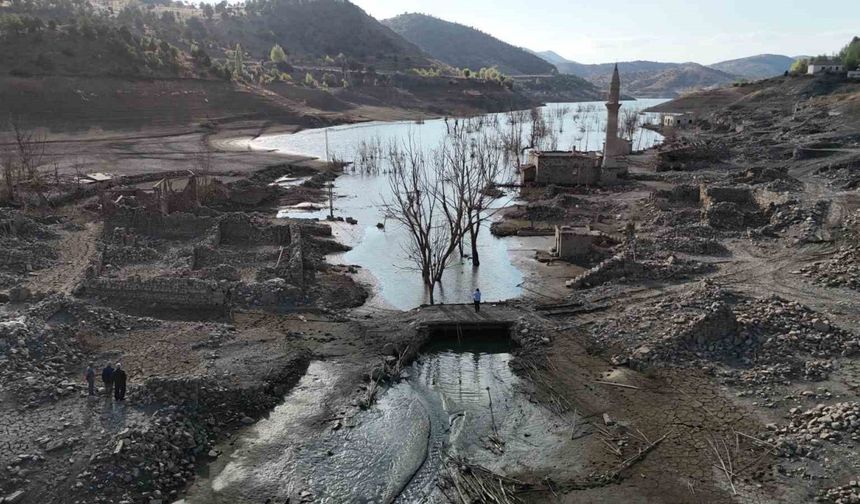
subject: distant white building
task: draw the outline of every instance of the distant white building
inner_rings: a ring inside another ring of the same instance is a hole
[[[839,61],[827,61],[823,60],[809,63],[808,68],[808,75],[815,75],[823,73],[843,73],[845,69],[844,65]]]
[[[854,71],[849,71],[847,74],[848,78],[851,79],[860,80],[860,70],[856,70]]]
[[[668,113],[663,115],[663,126],[669,128],[682,128],[692,126],[694,121],[692,114],[686,113]]]

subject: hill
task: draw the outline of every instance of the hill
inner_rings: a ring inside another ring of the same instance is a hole
[[[54,127],[71,128],[100,124],[110,128],[198,122],[214,118],[248,117],[259,118],[286,117],[293,122],[310,115],[328,120],[332,114],[350,121],[370,110],[374,117],[385,116],[385,109],[429,112],[435,114],[467,114],[532,107],[538,102],[502,79],[491,79],[414,75],[412,69],[439,65],[435,60],[354,5],[344,0],[252,0],[240,5],[221,3],[215,6],[127,0],[122,4],[36,0],[12,3],[0,1],[0,130],[7,125],[4,118],[14,115]]]
[[[529,50],[529,52],[554,65],[566,63],[569,62],[564,57],[553,51],[547,51],[537,52]]]
[[[89,2],[67,3],[38,0],[0,5],[0,68],[19,76],[33,75],[226,78],[225,66],[268,61],[274,44],[282,46],[289,64],[316,67],[397,70],[429,65],[430,61],[424,53],[350,2],[339,0],[253,0],[241,5],[218,4],[199,8],[177,2],[164,4],[130,0],[117,10]]]
[[[671,97],[680,95],[693,90],[721,86],[736,81],[738,77],[694,63],[673,64],[660,70],[663,63],[656,63],[656,70],[633,70],[623,63],[619,63],[623,91],[637,97]],[[588,79],[599,87],[605,87],[609,85],[611,71],[596,74]],[[637,63],[651,63],[649,62],[633,62]]]
[[[692,90],[723,85],[736,81],[737,76],[695,63],[672,63],[648,61],[617,62],[622,82],[622,92],[637,97],[647,98],[651,97],[658,98],[673,97]],[[608,86],[615,63],[591,64],[584,64],[564,59],[565,60],[555,63],[560,73],[575,75],[586,79],[602,89]],[[551,52],[536,53],[549,62],[561,57]]]
[[[753,79],[758,79],[771,77],[781,75],[790,68],[795,59],[784,55],[763,54],[754,56],[720,62],[715,64],[709,65],[709,67],[727,73]]]
[[[525,50],[506,43],[498,39],[473,28],[421,14],[404,14],[397,17],[383,21],[383,23],[433,57],[454,67],[476,70],[486,67],[496,67],[503,73],[509,75],[543,75],[556,73],[555,67],[551,64]]]
[[[229,48],[238,42],[255,57],[268,57],[270,49],[276,43],[282,46],[289,57],[301,60],[330,57],[342,55],[351,60],[383,68],[407,68],[427,65],[429,61],[419,48],[410,43],[355,5],[346,0],[253,0],[245,3],[243,11],[240,7],[233,7],[236,13],[201,19],[205,31],[201,35],[216,43]]]

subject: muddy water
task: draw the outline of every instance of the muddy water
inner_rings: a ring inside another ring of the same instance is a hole
[[[334,231],[337,239],[353,248],[350,252],[333,256],[331,262],[359,265],[371,272],[378,290],[369,304],[408,310],[429,301],[419,274],[403,252],[403,245],[409,238],[406,232],[390,221],[386,222],[379,206],[392,192],[385,175],[364,175],[349,172],[335,180],[335,216],[356,218],[359,225],[335,224]],[[453,119],[429,120],[421,124],[407,121],[368,123],[302,131],[292,134],[263,137],[252,142],[255,148],[275,150],[288,154],[354,161],[359,143],[379,141],[385,150],[391,143],[401,143],[410,138],[429,156],[431,149],[436,149],[454,123]],[[479,241],[481,268],[473,268],[468,260],[457,261],[448,268],[436,295],[438,302],[451,303],[470,302],[470,292],[479,287],[487,301],[507,300],[520,296],[523,274],[514,264],[510,252],[511,240],[492,237],[487,226],[482,229]],[[544,116],[558,134],[557,149],[602,150],[606,115],[604,104],[599,102],[566,104],[550,104],[542,108]],[[643,149],[662,141],[662,136],[642,127],[633,136],[634,148]],[[280,217],[325,218],[329,209],[306,211],[289,208],[279,212]],[[640,110],[661,103],[666,100],[650,99],[622,103],[623,109]],[[504,114],[489,114],[486,121],[505,126],[507,119]],[[499,207],[510,204],[517,195],[515,190],[498,202]],[[558,111],[564,107],[570,107],[563,120],[558,120]],[[505,180],[513,180],[515,173],[512,162]],[[377,229],[377,223],[385,223],[385,229]]]
[[[374,405],[333,429],[335,414],[326,409],[327,398],[334,390],[339,363],[313,363],[303,381],[270,416],[242,434],[231,457],[212,467],[210,477],[197,484],[186,501],[193,503],[261,503],[271,498],[275,503],[307,497],[321,503],[370,502],[387,503],[442,502],[436,485],[444,454],[458,455],[501,473],[541,472],[563,464],[575,471],[570,420],[561,418],[530,402],[523,392],[521,381],[510,371],[508,349],[492,343],[429,348],[404,373],[401,381],[381,393]]]

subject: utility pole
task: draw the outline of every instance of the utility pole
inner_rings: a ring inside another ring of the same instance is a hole
[[[329,199],[330,214],[329,215],[332,220],[334,219],[333,210],[333,186],[334,186],[333,182],[328,182],[327,186]]]
[[[325,135],[325,141],[326,157],[326,161],[327,163],[331,161],[330,156],[329,143],[328,128],[324,129]]]

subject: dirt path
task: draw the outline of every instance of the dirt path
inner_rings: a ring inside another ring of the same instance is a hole
[[[40,271],[26,285],[32,291],[54,291],[69,295],[83,277],[87,267],[91,264],[97,252],[97,240],[102,232],[103,227],[102,223],[87,223],[82,231],[68,231],[61,239],[57,247],[60,256],[54,267]]]

